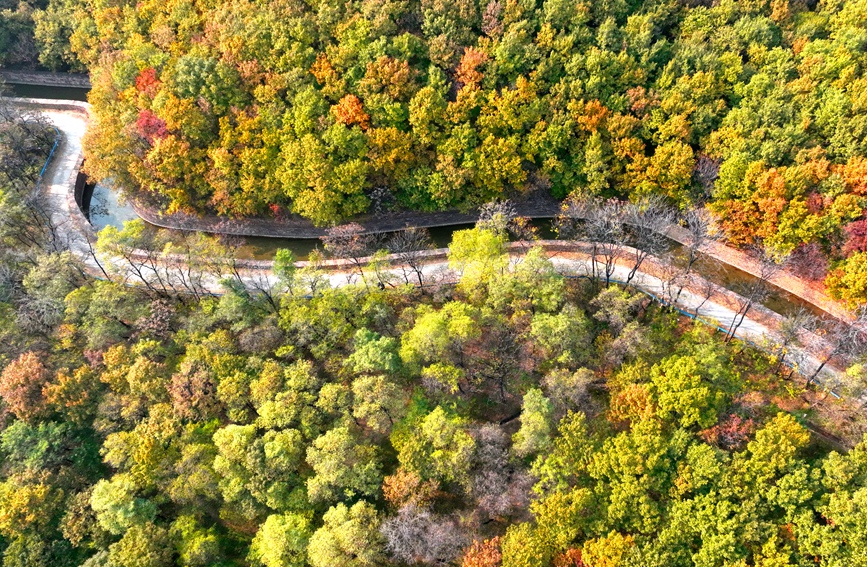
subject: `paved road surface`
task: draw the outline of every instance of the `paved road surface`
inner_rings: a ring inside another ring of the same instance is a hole
[[[46,173],[44,184],[55,207],[54,217],[71,249],[97,278],[102,274],[101,269],[90,252],[88,237],[92,238],[92,231],[71,196],[71,187],[81,162],[81,139],[87,126],[87,116],[79,102],[59,109],[57,101],[44,101],[39,104],[48,118],[61,133],[63,140],[55,153],[55,158]],[[714,299],[706,300],[691,291],[684,291],[678,299],[677,306],[687,312],[695,312],[697,307],[703,303],[697,314],[701,318],[718,322],[726,327],[735,316],[735,311],[726,305],[732,302]],[[741,339],[759,342],[776,334],[776,325],[755,311],[746,318],[736,334]],[[589,273],[589,260],[561,255],[554,255],[551,260],[561,273],[572,275]],[[423,269],[426,281],[456,281],[457,275],[450,270],[445,260],[437,260],[425,265]],[[645,272],[639,272],[631,284],[636,288],[661,297],[663,285],[660,279]],[[268,269],[245,269],[241,275],[249,285],[275,283],[273,273]],[[793,357],[799,359],[802,373],[810,374],[818,365],[821,353],[796,349]],[[330,285],[336,287],[358,282],[356,277],[344,271],[330,270],[326,275]],[[202,276],[203,283],[212,293],[219,293],[221,289],[216,277]],[[135,281],[133,274],[120,263],[115,262],[115,268],[121,279],[131,282]],[[827,366],[822,378],[830,383],[839,376],[839,371]],[[614,279],[626,280],[629,269],[618,265],[613,275]],[[388,273],[396,280],[401,279],[401,270],[393,267]]]

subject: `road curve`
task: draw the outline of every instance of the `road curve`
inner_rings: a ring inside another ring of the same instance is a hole
[[[60,133],[62,139],[42,182],[54,207],[53,216],[69,248],[95,277],[103,277],[102,267],[93,254],[94,231],[74,200],[74,186],[82,161],[81,141],[88,123],[88,107],[87,103],[34,99],[11,99],[12,103],[42,111]],[[727,327],[735,316],[738,297],[734,292],[716,287],[714,296],[709,299],[694,291],[695,287],[683,291],[677,299],[676,307],[701,319]],[[775,339],[782,317],[758,305],[747,315],[737,333],[738,338],[760,344]],[[567,251],[562,242],[541,242],[557,270],[565,275],[580,276],[589,274],[590,263],[586,255]],[[424,278],[430,283],[445,283],[457,281],[459,275],[450,270],[446,258],[447,249],[428,252],[429,260],[423,267]],[[252,261],[239,263],[244,268],[240,276],[253,287],[275,283],[271,262]],[[652,274],[653,259],[649,259],[644,267],[629,284],[635,288],[658,298],[664,296],[662,279]],[[811,341],[812,350],[794,348],[790,358],[797,361],[801,372],[808,375],[820,364],[823,354],[820,341]],[[328,261],[326,278],[333,287],[358,283],[349,262]],[[722,245],[714,244],[708,253],[724,263],[748,272],[752,271],[748,263],[730,263],[731,255],[717,248]],[[115,274],[126,283],[135,283],[133,272],[116,259],[104,258],[105,262],[113,264]],[[221,287],[217,277],[204,276],[205,287],[212,293],[221,293]],[[399,282],[404,274],[400,267],[391,267],[380,275]],[[630,268],[619,264],[614,271],[612,279],[626,281]],[[781,287],[825,310],[827,303],[816,303],[812,297],[802,295],[797,288]],[[824,379],[830,382],[839,377],[840,371],[828,365],[823,372]],[[511,252],[513,262],[519,262],[522,255],[521,245],[514,245]],[[706,289],[699,278],[699,288]]]

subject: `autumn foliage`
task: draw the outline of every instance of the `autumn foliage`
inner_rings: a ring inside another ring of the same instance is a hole
[[[364,110],[361,101],[354,95],[349,94],[340,99],[337,104],[332,107],[331,111],[338,123],[350,126],[357,125],[364,130],[369,128],[370,118]]]
[[[26,421],[34,418],[40,414],[44,408],[43,390],[50,378],[50,374],[47,368],[43,365],[40,355],[35,352],[25,352],[5,367],[0,375],[0,396],[6,408],[18,418]]]
[[[464,555],[461,563],[461,567],[500,567],[502,563],[502,557],[499,548],[499,537],[482,541],[475,540]]]
[[[815,244],[830,268],[850,275],[833,280],[840,290],[859,284],[850,255],[863,248],[857,239],[867,203],[867,148],[863,141],[867,120],[860,93],[867,64],[845,39],[865,33],[861,4],[848,2],[708,2],[529,3],[424,0],[413,4],[367,1],[334,9],[304,5],[239,3],[176,9],[148,0],[133,11],[86,1],[52,1],[37,35],[46,61],[74,60],[91,68],[94,125],[85,142],[89,171],[96,177],[110,177],[128,192],[165,211],[212,212],[229,217],[266,215],[273,204],[325,226],[383,208],[425,211],[475,206],[494,199],[547,190],[558,199],[573,195],[633,199],[659,194],[681,209],[705,206],[715,214],[723,236],[732,246],[769,248],[779,257]]]

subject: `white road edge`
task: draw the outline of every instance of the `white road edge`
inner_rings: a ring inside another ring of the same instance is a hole
[[[54,207],[54,219],[70,249],[96,276],[102,270],[93,257],[88,243],[94,238],[93,230],[73,199],[73,188],[82,160],[82,139],[87,128],[88,104],[79,102],[38,99],[8,99],[11,103],[41,111],[59,131],[62,138],[43,181]],[[737,313],[714,299],[707,300],[685,289],[678,298],[677,307],[709,322],[716,322],[725,327],[732,321]],[[760,345],[775,341],[778,335],[775,330],[749,313],[736,333],[737,338]],[[802,348],[792,347],[788,356],[803,375],[810,375],[821,363],[823,352],[812,352]],[[566,275],[578,275],[590,273],[589,260],[562,258],[555,254],[551,259],[558,271]],[[629,284],[636,288],[657,297],[663,296],[664,286],[660,279],[640,270]],[[446,261],[440,260],[425,265],[423,271],[428,281],[455,281],[458,275],[450,270]],[[258,267],[247,267],[241,276],[251,283],[276,280],[267,262],[257,262]],[[326,276],[331,286],[335,287],[356,283],[349,272],[329,270]],[[828,364],[820,374],[821,383],[831,385],[839,383],[842,371]],[[626,267],[617,266],[612,279],[626,281],[629,271]],[[206,285],[212,293],[221,293],[219,282],[211,281]],[[403,279],[400,270],[391,267],[390,276],[396,279]],[[770,314],[771,319],[782,320],[777,314]],[[763,318],[767,320],[770,312],[764,309]],[[521,260],[513,257],[513,262]]]

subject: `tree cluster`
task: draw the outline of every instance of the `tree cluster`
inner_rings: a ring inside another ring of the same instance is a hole
[[[792,416],[750,401],[756,387],[779,371],[773,360],[706,327],[686,324],[662,306],[622,288],[563,278],[538,247],[516,261],[506,256],[503,211],[494,212],[476,229],[456,232],[449,260],[461,276],[457,286],[415,288],[413,272],[384,290],[364,283],[376,280],[376,257],[358,260],[358,282],[332,289],[315,264],[298,270],[285,252],[278,255],[276,284],[259,290],[228,274],[220,297],[204,293],[177,269],[160,271],[167,258],[122,256],[144,238],[136,225],[103,234],[98,249],[151,274],[126,281],[64,280],[57,265],[41,258],[24,279],[25,293],[44,293],[59,303],[40,327],[26,325],[21,297],[0,297],[4,338],[0,355],[0,548],[3,566],[305,566],[460,565],[471,567],[571,565],[847,565],[863,553],[859,499],[867,484],[862,445],[845,456],[809,445],[810,434]],[[371,244],[350,228],[331,233],[327,245],[353,254]],[[167,250],[218,261],[214,249],[190,240],[188,251]],[[396,246],[420,240],[413,234],[399,238]]]
[[[430,210],[479,205],[492,199],[542,190],[557,196],[640,198],[658,194],[682,208],[708,203],[733,245],[764,245],[783,255],[794,253],[815,279],[826,279],[831,294],[855,306],[867,300],[867,250],[864,212],[867,112],[863,109],[865,8],[863,1],[727,0],[713,3],[666,0],[594,2],[522,1],[359,0],[351,3],[235,0],[229,3],[50,0],[46,5],[24,2],[3,10],[0,51],[15,59],[16,49],[39,50],[45,66],[85,65],[92,73],[95,123],[86,143],[92,176],[113,179],[130,195],[171,211],[209,211],[231,216],[299,214],[322,225],[390,207]],[[15,40],[20,34],[24,20],[35,22],[35,40]]]

